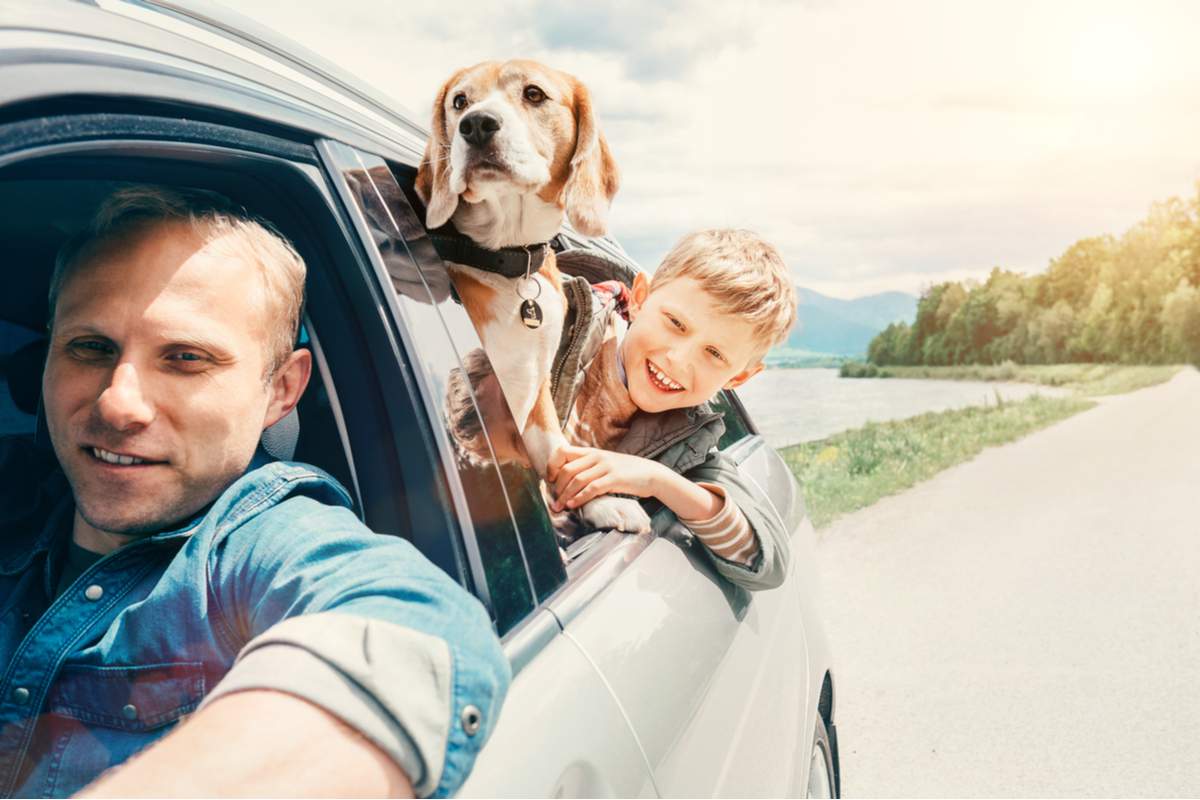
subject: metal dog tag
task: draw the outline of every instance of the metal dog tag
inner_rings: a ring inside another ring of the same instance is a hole
[[[543,313],[539,305],[533,299],[527,299],[520,305],[520,314],[522,322],[527,328],[536,329],[540,327],[543,321]]]

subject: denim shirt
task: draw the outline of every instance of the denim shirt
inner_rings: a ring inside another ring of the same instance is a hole
[[[5,447],[0,457],[0,631],[0,795],[66,797],[161,737],[215,691],[275,687],[322,705],[380,746],[404,767],[419,794],[441,796],[453,793],[466,777],[499,712],[511,674],[483,606],[403,539],[371,533],[352,512],[346,491],[331,477],[307,465],[276,462],[252,467],[197,518],[179,528],[137,540],[101,558],[55,599],[57,556],[69,535],[73,513],[68,486],[51,461],[29,449]]]

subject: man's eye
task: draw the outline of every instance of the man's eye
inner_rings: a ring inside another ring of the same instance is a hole
[[[73,356],[79,359],[89,361],[96,361],[103,360],[111,356],[114,352],[113,346],[106,342],[93,340],[72,341],[67,346],[68,352]]]
[[[466,108],[468,104],[467,96],[463,93],[460,92],[454,96],[452,103],[453,109],[460,111]]]
[[[207,363],[208,359],[202,354],[189,351],[182,351],[169,354],[166,359],[175,366],[187,369],[193,369],[201,366]]]
[[[541,103],[547,99],[546,94],[537,86],[532,84],[525,87],[523,94],[524,99],[529,102],[536,105]]]

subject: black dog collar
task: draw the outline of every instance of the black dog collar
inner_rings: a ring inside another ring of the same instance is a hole
[[[522,246],[500,248],[495,250],[483,248],[466,236],[446,226],[428,234],[439,256],[444,260],[473,267],[509,278],[521,278],[540,269],[551,249],[551,243],[545,242]]]

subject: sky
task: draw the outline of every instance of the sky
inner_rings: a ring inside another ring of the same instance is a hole
[[[392,96],[426,125],[437,88],[455,69],[484,60],[529,57],[574,74],[590,87],[606,137],[622,171],[622,187],[612,206],[611,231],[642,266],[651,269],[682,234],[699,227],[751,227],[779,248],[799,285],[845,299],[893,289],[915,293],[940,280],[984,277],[993,266],[1035,273],[1081,237],[1126,231],[1158,200],[1195,194],[1200,168],[1200,67],[1200,2],[830,2],[634,2],[589,3],[361,0],[316,3],[293,0],[239,0],[236,11],[267,24]]]

